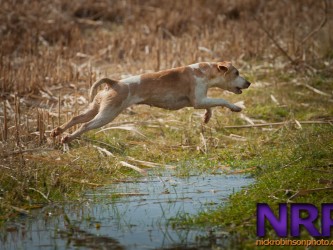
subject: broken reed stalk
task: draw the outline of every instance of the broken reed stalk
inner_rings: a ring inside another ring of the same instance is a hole
[[[55,127],[54,117],[52,114],[51,118],[52,122],[52,129],[56,128]],[[54,140],[56,140],[54,136],[52,139],[53,146],[54,145],[56,141]]]
[[[89,81],[88,85],[89,89],[90,89],[93,83],[93,76],[92,65],[90,62],[89,67]]]
[[[79,88],[75,87],[75,94],[74,92],[75,97],[74,110],[72,114],[72,116],[77,116],[79,112],[78,109],[79,109],[78,106],[78,98],[79,92],[78,94],[78,89]],[[73,131],[76,131],[78,127],[77,123],[76,125],[73,126]],[[75,86],[78,86],[78,78],[77,76],[76,83],[77,85]]]
[[[58,126],[60,126],[60,116],[61,112],[60,114],[61,110],[61,96],[59,92],[58,101]]]
[[[4,118],[3,134],[3,141],[7,141],[8,137],[8,128],[7,113],[6,101],[3,101]]]
[[[44,138],[45,140],[46,132],[46,131],[50,129],[51,128],[50,124],[51,118],[51,116],[48,110],[45,110],[45,117],[46,115],[45,122],[44,134]]]
[[[40,113],[38,107],[37,109],[37,125],[36,123],[37,127],[37,131],[40,133]],[[39,144],[41,142],[40,139],[40,134],[39,136]]]
[[[39,131],[39,144],[42,144],[44,137],[44,133],[45,129],[44,126],[44,119],[43,112],[38,109],[37,110],[37,131]]]
[[[67,110],[66,115],[66,121],[64,122],[68,122],[69,120],[69,114]],[[73,127],[72,127],[68,129],[68,132],[72,133],[73,131]]]
[[[60,122],[61,110],[61,94],[59,91],[58,102],[58,126],[62,125],[61,124]],[[60,138],[58,136],[58,142],[60,142]],[[53,128],[54,130],[54,127]],[[55,142],[55,139],[54,140]]]
[[[44,139],[45,127],[45,113],[43,109],[40,111],[42,112],[41,115],[42,119],[41,120],[41,132],[40,130],[41,143],[42,143]]]
[[[41,144],[44,140],[45,130],[45,113],[43,109],[42,110],[42,114],[41,118],[42,116],[41,123],[41,134],[40,132],[41,138]]]
[[[15,133],[16,145],[19,146],[20,144],[20,139],[19,122],[19,102],[16,94],[14,98],[15,106],[15,117],[14,115],[15,123]]]

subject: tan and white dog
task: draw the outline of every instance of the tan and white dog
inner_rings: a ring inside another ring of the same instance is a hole
[[[249,88],[250,84],[247,80],[240,76],[238,70],[229,62],[203,62],[182,67],[174,68],[153,73],[148,73],[127,78],[119,81],[115,81],[107,78],[100,79],[94,83],[90,90],[90,98],[91,102],[89,108],[83,113],[73,118],[68,122],[59,127],[55,128],[51,133],[51,138],[59,135],[69,128],[79,123],[84,123],[78,130],[71,134],[62,138],[62,143],[67,143],[87,131],[101,127],[107,124],[113,120],[125,109],[135,104],[145,104],[156,107],[172,110],[177,110],[186,107],[193,107],[196,109],[206,109],[204,122],[207,123],[211,116],[211,108],[218,106],[226,107],[235,112],[240,112],[241,108],[221,98],[217,99],[207,97],[208,88],[215,87],[230,91],[236,94],[241,94],[243,89]],[[97,87],[104,83],[106,84],[105,89],[97,93]]]

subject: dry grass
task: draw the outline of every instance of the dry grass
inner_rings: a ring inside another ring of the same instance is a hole
[[[155,132],[148,134],[157,127],[161,136],[166,133],[160,123],[167,123],[173,131],[182,131],[162,140],[160,151],[134,155],[141,156],[148,161],[152,158],[161,162],[175,161],[183,156],[180,151],[186,147],[198,149],[197,144],[206,145],[198,148],[200,153],[207,151],[207,141],[201,141],[183,127],[191,128],[193,115],[184,110],[174,113],[139,107],[126,112],[118,118],[117,122],[147,121],[147,139],[141,140],[132,135],[126,137],[126,143],[110,138],[111,144],[98,144],[99,148],[89,146],[92,142],[80,141],[80,145],[66,154],[60,153],[58,142],[48,139],[49,131],[86,107],[88,89],[92,82],[103,75],[117,79],[130,74],[136,74],[188,64],[199,61],[231,60],[252,80],[259,81],[280,72],[281,77],[300,74],[303,78],[315,74],[331,77],[332,69],[327,65],[332,65],[333,54],[332,49],[332,2],[312,0],[296,1],[265,1],[247,0],[225,1],[154,1],[150,0],[116,1],[16,1],[1,1],[0,21],[0,166],[2,174],[0,178],[0,199],[4,201],[0,208],[7,215],[16,206],[32,203],[36,200],[53,200],[93,183],[105,180],[105,176],[119,177],[119,163],[126,158],[128,145],[132,145],[131,149],[139,151],[146,148],[147,143],[154,144]],[[118,158],[106,159],[99,155],[106,149],[117,152]],[[222,124],[231,124],[238,121],[227,116]],[[172,158],[160,156],[163,152],[175,154]],[[85,170],[96,172],[96,176],[87,176]],[[208,146],[220,143],[212,137]],[[222,127],[220,121],[215,121],[215,126]],[[132,112],[140,113],[133,118]],[[198,124],[196,132],[202,130]],[[256,114],[266,113],[262,110]],[[120,139],[126,136],[119,134]],[[272,80],[275,84],[280,80]]]

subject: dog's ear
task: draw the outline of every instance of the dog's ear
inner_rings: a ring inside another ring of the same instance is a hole
[[[224,65],[219,65],[217,66],[219,71],[226,73],[228,71],[228,67]]]
[[[226,62],[220,62],[222,63],[218,63],[217,66],[218,70],[223,73],[225,74],[227,73],[229,69],[230,63]]]

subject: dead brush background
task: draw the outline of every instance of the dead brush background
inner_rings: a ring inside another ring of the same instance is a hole
[[[127,76],[203,61],[231,60],[253,80],[274,70],[298,72],[302,75],[310,75],[320,72],[325,75],[332,75],[333,45],[332,1],[305,0],[299,1],[232,0],[228,1],[199,0],[195,1],[154,1],[150,0],[116,1],[68,1],[64,0],[26,1],[5,0],[0,2],[0,159],[0,187],[1,211],[4,216],[21,204],[40,199],[49,201],[72,191],[74,183],[78,183],[80,187],[88,184],[80,179],[88,165],[100,160],[98,154],[89,155],[89,159],[80,160],[82,155],[89,153],[89,147],[66,156],[60,151],[58,142],[48,139],[49,131],[83,109],[87,103],[88,89],[97,78],[104,76],[116,79]],[[102,170],[110,176],[119,170],[111,161],[105,161],[102,165],[110,166]],[[147,120],[150,116],[148,112],[137,119]]]

